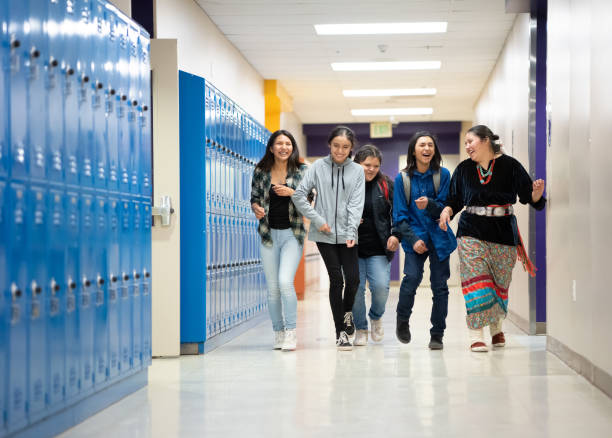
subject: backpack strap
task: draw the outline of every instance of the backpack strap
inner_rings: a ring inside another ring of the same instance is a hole
[[[433,173],[434,195],[435,193],[436,197],[439,190],[440,184],[440,174],[441,174],[440,170],[437,171]]]
[[[408,172],[401,171],[402,179],[403,181],[404,191],[406,198],[408,204],[410,200],[410,178],[407,173]],[[440,175],[441,173],[439,169],[438,171],[432,173],[433,182],[434,186],[434,194],[436,197],[439,190],[440,184]]]
[[[378,183],[381,190],[384,194],[385,199],[388,201],[389,201],[389,192],[387,183],[384,177],[381,177]]]

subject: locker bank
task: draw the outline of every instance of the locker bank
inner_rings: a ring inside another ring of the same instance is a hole
[[[608,436],[612,422],[612,357],[608,253],[612,215],[609,198],[611,68],[609,21],[612,6],[605,0],[298,1],[270,0],[0,0],[0,438],[62,436],[373,436],[484,436]],[[535,213],[518,206],[516,213],[530,256],[539,269],[534,279],[515,269],[505,330],[508,345],[479,356],[468,352],[458,259],[451,258],[449,313],[443,352],[428,351],[430,286],[420,287],[411,324],[414,340],[405,346],[396,339],[396,309],[403,256],[398,252],[391,266],[391,291],[384,318],[385,340],[343,353],[334,348],[325,269],[314,243],[307,240],[295,283],[299,301],[296,352],[272,351],[266,284],[260,254],[261,240],[250,202],[252,175],[272,132],[286,128],[296,137],[301,157],[309,163],[329,153],[327,135],[338,123],[352,127],[360,144],[373,143],[383,151],[382,171],[392,178],[405,166],[408,138],[422,128],[438,134],[444,165],[451,170],[467,157],[463,145],[466,129],[483,122],[501,135],[506,153],[520,160],[533,178],[546,178],[547,211]],[[448,22],[446,30],[434,33],[332,35],[319,33],[313,25],[339,23],[364,25],[373,21],[387,26],[397,22]],[[336,71],[335,63],[439,60],[440,71]],[[432,107],[425,115],[360,116],[350,110],[417,109]],[[374,92],[426,88],[434,94],[350,97],[350,90]],[[390,136],[375,134],[384,127]]]

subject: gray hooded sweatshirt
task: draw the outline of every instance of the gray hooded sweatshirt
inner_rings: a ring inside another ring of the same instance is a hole
[[[344,244],[348,240],[353,240],[357,243],[358,232],[357,231],[363,212],[365,196],[365,175],[362,167],[348,158],[339,166],[328,156],[314,162],[307,170],[301,182],[292,197],[292,201],[302,215],[311,221],[308,236],[311,241],[334,244]],[[314,207],[307,201],[307,196],[313,188],[317,190],[317,194]],[[332,233],[319,232],[319,228],[327,223]]]

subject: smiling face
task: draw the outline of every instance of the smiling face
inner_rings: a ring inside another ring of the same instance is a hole
[[[271,151],[274,157],[275,161],[280,162],[287,162],[293,151],[293,146],[291,140],[286,136],[281,134],[275,139],[273,144],[271,147]]]
[[[465,139],[465,145],[466,151],[468,155],[473,161],[477,162],[481,162],[487,160],[492,153],[492,149],[488,138],[482,139],[478,136],[471,132],[467,132]]]
[[[427,136],[423,136],[418,138],[415,145],[414,153],[413,153],[419,170],[429,168],[430,163],[434,156],[435,152],[435,145],[434,141],[431,137]]]
[[[347,137],[343,136],[336,136],[329,142],[331,157],[335,163],[340,164],[344,162],[349,155],[351,151],[352,147],[352,143]]]
[[[359,164],[363,167],[366,181],[369,182],[373,180],[377,175],[380,169],[381,164],[379,159],[375,157],[371,156],[368,157]]]

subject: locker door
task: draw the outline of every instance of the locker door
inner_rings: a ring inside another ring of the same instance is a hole
[[[30,55],[29,51],[30,47],[28,34],[26,30],[29,26],[28,19],[28,2],[21,0],[9,0],[7,4],[9,18],[8,25],[9,51],[9,93],[8,97],[9,109],[7,113],[9,117],[10,145],[10,164],[12,179],[24,182],[28,179],[30,153],[27,148],[28,142],[28,82],[26,64]]]
[[[139,36],[139,44],[140,56],[139,60],[141,97],[139,99],[140,117],[139,115],[140,127],[140,144],[141,156],[140,171],[141,175],[140,188],[140,193],[146,196],[152,196],[152,167],[151,118],[151,104],[150,100],[151,86],[150,82],[151,78],[151,74],[149,57],[150,43],[148,35],[143,29]]]
[[[8,132],[9,114],[8,91],[8,81],[9,73],[6,68],[0,68],[0,181],[6,181],[9,170],[9,161],[8,157],[9,151],[8,145],[9,139]],[[10,64],[10,56],[8,26],[8,17],[7,2],[0,2],[0,62],[2,66],[6,66]],[[2,393],[2,400],[4,400],[4,393]]]
[[[112,196],[109,200],[109,229],[108,250],[107,255],[108,259],[107,263],[108,267],[107,275],[108,285],[108,323],[109,329],[108,333],[109,337],[109,375],[111,379],[115,378],[119,373],[120,369],[120,335],[119,304],[120,260],[120,201]]]
[[[47,226],[48,217],[46,206],[47,197],[45,187],[32,185],[28,193],[26,223],[28,251],[28,284],[26,290],[27,316],[29,320],[28,339],[28,411],[30,422],[38,419],[44,414],[45,406],[45,397],[47,390],[46,369],[45,365],[47,357],[46,350],[46,328],[45,301],[48,291],[46,250]]]
[[[8,213],[8,197],[6,194],[6,183],[0,179],[0,413],[2,417],[0,424],[0,433],[5,434],[5,424],[7,405],[7,393],[6,389],[8,374],[8,333],[10,327],[8,318],[10,306],[10,291],[8,287],[8,273],[9,269],[8,264],[9,258],[7,252],[9,235],[7,215]]]
[[[94,293],[96,276],[95,255],[96,248],[95,241],[96,237],[95,210],[95,200],[93,196],[83,193],[80,197],[80,206],[81,214],[79,244],[79,257],[80,279],[78,285],[78,298],[80,349],[80,358],[81,362],[80,373],[80,390],[86,392],[92,388],[94,381],[94,338],[95,312],[92,294]]]
[[[8,299],[10,303],[9,318],[10,324],[8,346],[8,402],[7,423],[9,431],[17,430],[26,424],[27,388],[27,358],[27,334],[29,319],[26,303],[27,273],[27,248],[26,213],[27,209],[26,188],[23,184],[12,183],[8,189],[8,196],[9,208],[7,215],[10,240],[8,241],[10,266],[9,279],[8,283],[9,287]]]
[[[65,300],[66,288],[64,280],[66,272],[65,268],[66,254],[65,250],[67,218],[65,207],[65,193],[60,190],[50,190],[48,206],[50,217],[48,221],[48,234],[47,257],[49,267],[48,274],[48,290],[46,299],[47,327],[46,339],[48,354],[48,371],[47,375],[49,392],[48,404],[52,407],[57,407],[63,402],[65,385],[65,325],[64,321],[65,313]]]
[[[63,126],[64,136],[64,156],[65,160],[64,179],[65,183],[74,186],[78,185],[80,180],[79,163],[79,91],[81,84],[77,69],[77,65],[79,62],[79,53],[78,38],[67,38],[64,41],[63,61],[62,65],[63,87],[64,122]],[[78,19],[77,11],[73,2],[62,2],[64,9],[64,27],[68,29],[75,29],[77,25]]]
[[[108,199],[104,196],[98,195],[95,199],[94,261],[95,276],[92,282],[92,289],[94,290],[93,303],[95,315],[94,330],[94,383],[101,386],[107,381],[109,373],[109,348],[108,285],[107,279],[108,265],[108,238],[110,229]]]
[[[143,361],[143,365],[151,365],[152,353],[151,343],[152,339],[151,276],[152,269],[151,254],[151,225],[152,221],[151,210],[151,203],[150,199],[146,199],[141,203],[143,218],[143,226],[141,236],[141,252],[143,272],[141,294],[142,308],[142,318],[143,324],[142,333],[143,345],[142,349]]]
[[[120,338],[120,372],[124,373],[130,370],[133,361],[132,352],[132,338],[133,334],[132,329],[132,290],[133,286],[132,281],[131,274],[133,270],[131,246],[132,244],[132,230],[133,222],[131,212],[130,200],[125,198],[120,200],[120,284],[119,288]]]
[[[119,74],[118,106],[117,110],[118,122],[118,137],[119,173],[119,192],[128,193],[130,188],[130,126],[128,116],[131,103],[130,94],[130,88],[129,63],[130,61],[128,32],[129,26],[120,16],[117,20],[117,35],[119,46],[118,64]]]
[[[60,2],[47,1],[48,13],[47,29],[46,34],[48,55],[44,58],[45,66],[44,74],[45,88],[47,92],[47,105],[45,113],[46,151],[46,160],[47,178],[52,182],[63,183],[65,162],[64,151],[64,96],[63,92],[64,82],[64,76],[62,72],[62,63],[64,63],[64,50],[65,38],[62,26],[65,10]]]
[[[92,68],[95,57],[94,51],[93,37],[96,33],[94,27],[90,0],[77,0],[78,21],[77,25],[78,39],[77,48],[78,52],[77,73],[79,83],[77,92],[78,96],[78,160],[80,172],[80,185],[86,187],[94,187],[95,148],[94,137],[94,113],[93,108],[95,81],[94,72]]]
[[[143,270],[142,263],[142,218],[141,205],[138,199],[131,199],[132,232],[130,236],[131,240],[130,244],[132,257],[132,314],[132,349],[133,365],[134,369],[140,369],[142,365],[142,347],[143,343],[142,330],[143,325],[142,314],[141,288],[142,286],[142,274]]]
[[[130,108],[128,113],[129,127],[130,153],[129,169],[130,175],[130,192],[134,195],[138,195],[140,190],[140,182],[141,178],[140,169],[141,153],[142,155],[140,132],[140,73],[139,50],[139,30],[133,23],[128,27],[129,47],[129,86]]]
[[[118,18],[112,11],[107,10],[106,20],[108,21],[107,48],[108,63],[106,93],[106,141],[108,145],[108,191],[118,192],[119,188],[119,133],[118,129],[119,125],[118,112],[121,103],[120,96],[120,85],[121,81],[120,70],[118,63],[120,46],[119,30],[120,31]]]
[[[109,23],[106,18],[106,6],[104,2],[92,0],[92,22],[93,32],[91,40],[91,46],[94,54],[92,58],[93,62],[91,83],[93,124],[93,144],[94,186],[100,190],[106,190],[108,186],[108,171],[109,152],[107,134],[107,121],[106,116],[108,87],[109,83],[109,73],[106,66],[108,62],[110,49],[108,42],[109,34]]]
[[[79,209],[79,195],[75,192],[68,192],[65,199],[65,207],[67,219],[64,244],[66,248],[65,263],[65,276],[62,286],[65,291],[63,303],[65,310],[65,316],[64,320],[65,326],[66,351],[65,362],[66,390],[66,400],[74,399],[79,394],[80,354],[80,343],[77,298],[80,273],[79,269],[80,249],[80,229],[81,215]]]

